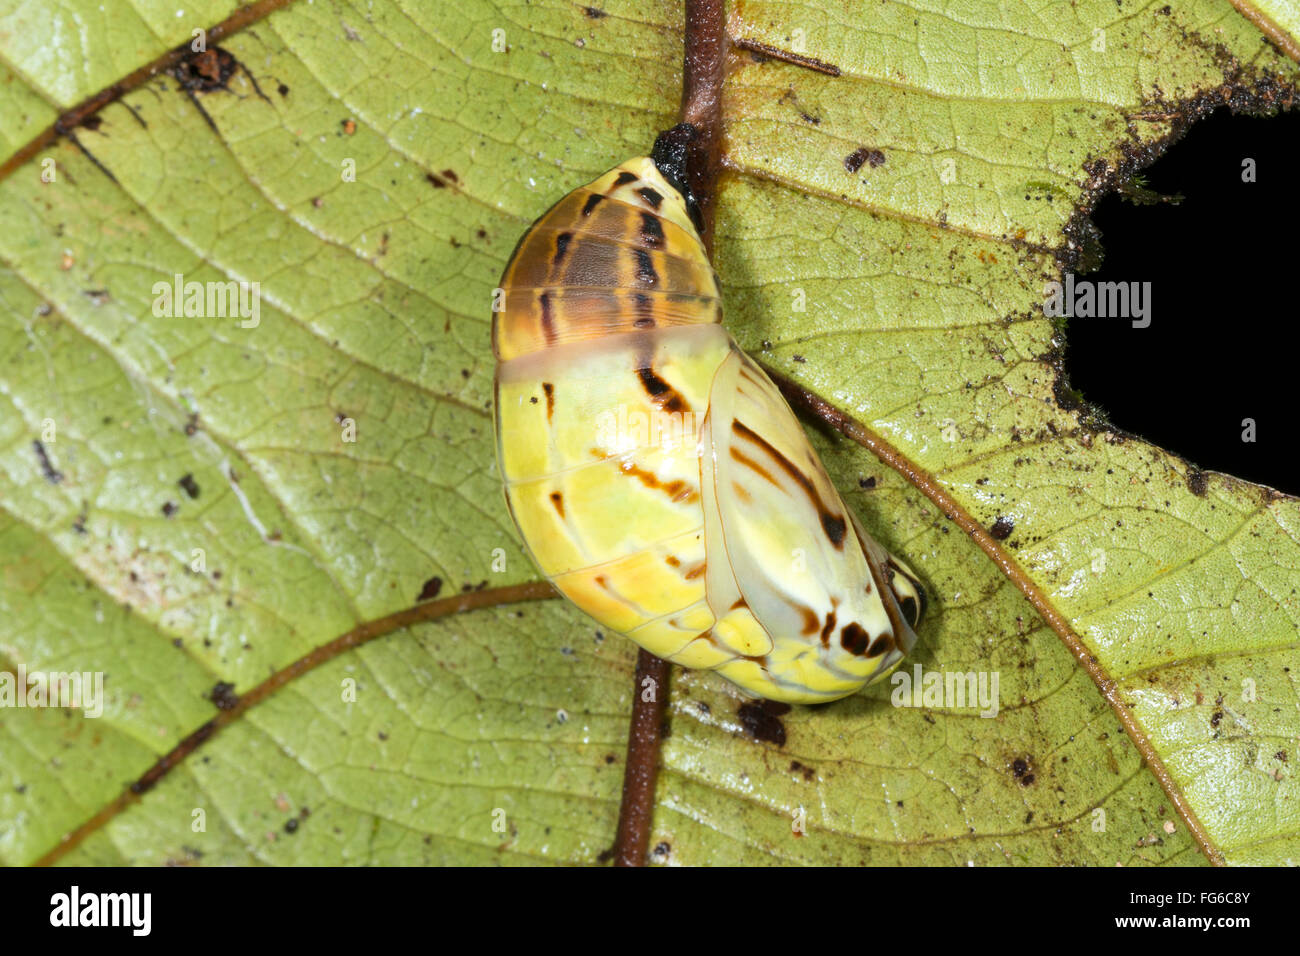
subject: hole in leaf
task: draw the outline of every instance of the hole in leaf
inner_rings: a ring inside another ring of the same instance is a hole
[[[1126,283],[1150,283],[1149,326],[1135,329],[1132,308],[1129,318],[1074,317],[1068,320],[1066,362],[1070,383],[1088,401],[1104,409],[1113,425],[1181,455],[1204,470],[1220,471],[1300,495],[1300,467],[1297,388],[1300,383],[1300,166],[1300,113],[1268,117],[1234,116],[1223,108],[1195,125],[1167,154],[1143,172],[1142,187],[1154,194],[1184,196],[1180,204],[1155,201],[1139,205],[1115,193],[1101,200],[1091,219],[1100,231],[1104,260],[1099,271],[1075,277],[1076,284]],[[1255,182],[1242,181],[1245,160],[1254,160]],[[1254,441],[1249,441],[1249,423],[1254,422]]]

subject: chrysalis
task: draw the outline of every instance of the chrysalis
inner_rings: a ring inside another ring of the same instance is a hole
[[[719,286],[693,220],[694,205],[678,187],[679,173],[657,148],[656,156],[631,159],[560,200],[525,233],[504,272],[491,326],[497,366],[495,405],[498,459],[511,516],[536,564],[563,594],[604,626],[625,635],[652,653],[685,667],[714,669],[749,693],[778,701],[812,703],[845,697],[886,671],[912,647],[926,597],[914,573],[870,538],[843,503],[797,420],[773,383],[722,328]]]

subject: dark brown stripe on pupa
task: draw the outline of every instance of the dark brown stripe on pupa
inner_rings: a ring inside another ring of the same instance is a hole
[[[655,286],[658,282],[658,277],[651,256],[645,250],[637,249],[633,253],[636,260],[636,279],[643,284],[649,286]]]
[[[592,194],[587,199],[581,211],[582,217],[589,217],[596,207],[605,197],[599,194]]]
[[[564,256],[573,237],[571,232],[564,232],[558,234],[556,238],[556,251],[553,260],[553,266],[558,269]]]
[[[828,614],[820,635],[823,646],[829,646],[829,638],[835,627],[837,620],[837,613],[832,609]]]
[[[633,310],[637,317],[634,321],[634,326],[639,329],[655,328],[656,324],[653,307],[650,299],[647,295],[637,292],[632,295]]]
[[[672,501],[692,503],[698,499],[698,491],[681,479],[664,482],[651,471],[642,468],[630,461],[620,461],[618,465],[619,471],[626,476],[637,479],[644,487],[664,492]],[[702,573],[704,561],[688,572]],[[593,449],[593,454],[599,458],[603,457],[599,451]]]
[[[565,519],[565,509],[563,501],[563,496],[561,492],[557,491],[551,493],[549,497],[561,519]]]
[[[760,464],[747,456],[737,448],[733,446],[730,450],[730,454],[732,459],[749,468],[755,472],[774,486],[779,488],[780,484],[769,471]]]
[[[867,650],[870,640],[868,633],[856,622],[850,622],[841,630],[841,644],[843,648],[856,656],[863,656]]]
[[[846,526],[844,518],[833,513],[822,500],[812,480],[783,454],[758,434],[738,420],[733,420],[732,426],[733,432],[742,436],[761,447],[793,479],[803,488],[818,511],[822,527],[828,538],[836,548],[842,550]]]
[[[846,524],[842,517],[835,516],[823,511],[820,516],[822,527],[828,538],[837,549],[841,550],[846,530]]]
[[[554,319],[550,299],[550,293],[542,293],[539,297],[539,301],[541,308],[541,322],[544,335],[548,344],[554,344],[556,337],[554,326]]]
[[[652,207],[657,210],[660,208],[664,197],[657,191],[650,187],[645,187],[637,191],[640,196]]]
[[[893,644],[892,635],[886,633],[879,636],[873,641],[866,654],[867,658],[872,658],[877,657],[885,653],[892,648]]]
[[[623,171],[618,176],[614,182],[614,187],[620,187],[638,181],[639,177],[632,173],[627,171]]]
[[[672,386],[657,375],[653,369],[647,365],[637,369],[638,376],[647,393],[661,409],[671,412],[683,412],[689,410],[689,405],[685,400]]]
[[[642,224],[641,235],[644,244],[652,248],[663,248],[665,238],[661,223],[657,217],[648,213],[641,213],[641,220]]]
[[[543,382],[542,386],[546,397],[547,413],[548,422],[552,420],[554,409],[554,387],[552,383],[547,382]]]

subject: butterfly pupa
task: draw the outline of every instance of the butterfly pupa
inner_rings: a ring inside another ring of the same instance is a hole
[[[605,627],[682,667],[714,669],[752,695],[784,702],[815,703],[845,697],[886,672],[913,646],[926,595],[912,570],[876,543],[846,508],[796,418],[766,373],[743,352],[723,325],[719,285],[692,217],[697,214],[669,160],[667,176],[650,156],[628,160],[560,200],[525,232],[504,272],[492,318],[497,451],[509,511],[535,564],[563,595]]]

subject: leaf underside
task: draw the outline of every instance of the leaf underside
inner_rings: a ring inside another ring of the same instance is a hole
[[[207,695],[221,681],[243,691],[330,638],[428,594],[535,579],[504,511],[492,450],[489,295],[522,229],[563,193],[648,146],[677,109],[682,15],[676,3],[316,3],[290,5],[222,44],[243,65],[224,89],[188,95],[160,76],[75,133],[111,179],[65,138],[0,185],[0,670],[103,671],[107,701],[98,720],[65,709],[0,709],[0,863],[36,861],[216,711]],[[1000,11],[998,4],[735,4],[732,30],[783,49],[801,29],[809,55],[841,67],[837,78],[748,54],[735,56],[725,86],[726,137],[715,252],[729,323],[744,347],[884,436],[984,526],[1010,521],[1003,549],[1084,641],[1224,858],[1232,864],[1294,862],[1300,855],[1300,803],[1290,757],[1300,730],[1296,688],[1300,513],[1296,501],[1221,475],[1200,476],[1179,459],[1062,407],[1055,395],[1060,339],[1038,306],[1082,210],[1213,102],[1267,110],[1300,73],[1226,2],[1088,3]],[[813,442],[869,532],[916,567],[934,599],[909,669],[997,672],[1000,710],[891,707],[889,686],[778,717],[785,743],[752,739],[736,691],[712,674],[675,672],[651,846],[659,863],[1201,864],[1207,861],[1100,692],[1016,586],[935,505],[859,446],[817,432]],[[63,857],[75,864],[592,863],[610,846],[617,814],[635,649],[563,604],[549,602],[466,614],[390,635],[319,668],[252,710]],[[64,3],[56,16],[0,2],[0,149],[9,156],[72,105],[231,13],[231,3],[200,3],[186,14],[102,14],[94,3]],[[153,314],[155,282],[259,281],[260,322]],[[852,173],[844,160],[862,148],[875,152]]]

